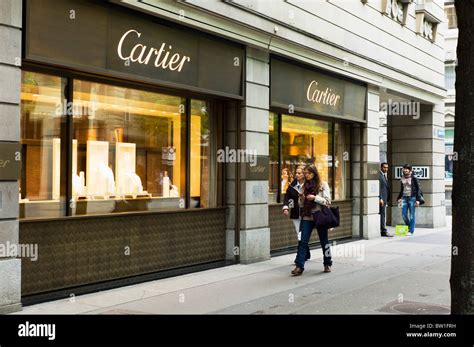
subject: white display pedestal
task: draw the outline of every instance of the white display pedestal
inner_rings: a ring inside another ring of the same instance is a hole
[[[137,196],[152,196],[143,190],[143,186],[140,178],[136,173],[136,144],[132,143],[122,143],[118,142],[116,145],[116,159],[115,163],[116,183],[116,192],[119,196],[137,198]]]
[[[113,173],[108,165],[109,143],[105,141],[87,141],[86,173],[86,179],[87,195],[93,199],[106,199],[116,194],[115,189],[115,182]]]

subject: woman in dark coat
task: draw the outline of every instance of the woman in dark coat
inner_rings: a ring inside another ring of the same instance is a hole
[[[295,179],[291,183],[286,191],[284,198],[283,213],[286,217],[290,216],[290,218],[294,224],[298,241],[302,240],[301,239],[301,233],[300,226],[301,222],[300,215],[300,208],[299,204],[300,194],[302,194],[302,190],[305,181],[304,176],[304,166],[297,166],[295,174]],[[309,246],[308,244],[305,257],[307,260],[311,258]]]

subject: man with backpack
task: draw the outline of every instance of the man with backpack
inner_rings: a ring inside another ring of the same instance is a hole
[[[405,164],[403,167],[403,174],[400,180],[400,192],[397,199],[399,203],[402,202],[402,215],[405,223],[409,228],[409,235],[413,235],[415,227],[416,219],[416,210],[414,209],[425,203],[419,181],[412,173],[412,166],[409,164]]]

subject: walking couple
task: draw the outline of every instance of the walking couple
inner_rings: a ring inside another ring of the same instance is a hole
[[[283,210],[283,214],[288,217],[293,221],[297,234],[298,240],[298,248],[295,263],[295,268],[290,272],[294,277],[303,274],[305,262],[311,258],[309,243],[310,238],[315,225],[313,218],[313,213],[320,210],[322,206],[329,206],[331,203],[331,196],[328,183],[321,180],[319,173],[315,165],[310,164],[303,166],[298,166],[296,169],[295,178],[288,187],[285,194]],[[331,272],[332,261],[327,228],[319,227],[317,230],[322,248],[323,254],[323,258],[324,272]]]

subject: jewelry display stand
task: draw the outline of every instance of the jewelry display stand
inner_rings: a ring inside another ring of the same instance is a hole
[[[115,170],[116,176],[116,193],[121,196],[136,198],[137,196],[144,197],[151,197],[152,195],[143,190],[143,186],[140,178],[136,173],[136,144],[132,143],[116,143],[116,166]]]
[[[113,171],[108,167],[109,143],[105,141],[87,141],[86,175],[87,179],[87,193],[88,197],[94,200],[97,199],[108,199],[112,196],[115,196],[115,183]]]

